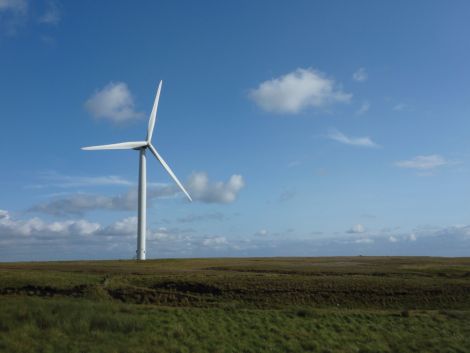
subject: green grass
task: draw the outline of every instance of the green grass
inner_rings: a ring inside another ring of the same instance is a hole
[[[205,259],[136,261],[103,261],[20,263],[0,263],[0,352],[466,352],[470,351],[470,259],[357,257],[334,258]]]
[[[349,311],[303,308],[293,308],[281,310],[267,310],[183,308],[165,308],[143,305],[134,305],[114,303],[98,303],[87,300],[76,301],[62,298],[53,301],[35,298],[4,298],[0,310],[2,321],[0,332],[0,349],[6,352],[301,352],[395,352],[416,351],[439,352],[468,352],[470,328],[470,313],[415,311],[405,313],[390,311]]]

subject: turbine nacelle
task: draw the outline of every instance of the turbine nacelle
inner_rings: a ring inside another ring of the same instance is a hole
[[[147,149],[149,147],[150,143],[146,143],[148,144],[142,146],[133,148],[133,150],[138,150],[136,151],[143,149]]]

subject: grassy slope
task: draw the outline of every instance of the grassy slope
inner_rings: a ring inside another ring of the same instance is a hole
[[[203,259],[148,261],[144,263],[128,261],[29,263],[0,264],[0,351],[11,352],[256,352],[299,352],[303,351],[326,352],[469,352],[470,343],[470,259],[356,257],[338,258]]]

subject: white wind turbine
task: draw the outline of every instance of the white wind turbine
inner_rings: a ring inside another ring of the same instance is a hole
[[[83,147],[82,150],[104,150],[127,149],[140,150],[139,176],[138,195],[138,225],[137,248],[137,259],[141,260],[145,260],[146,256],[146,203],[147,199],[146,192],[146,149],[148,148],[162,165],[190,201],[192,200],[189,194],[170,168],[151,143],[152,136],[155,124],[158,104],[162,85],[162,81],[160,81],[157,91],[152,111],[149,120],[147,135],[146,141],[128,142],[87,147]]]

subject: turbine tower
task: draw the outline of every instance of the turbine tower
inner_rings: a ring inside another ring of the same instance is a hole
[[[162,86],[162,81],[160,81],[157,91],[152,111],[150,115],[146,139],[145,141],[127,142],[87,147],[83,147],[82,150],[105,150],[128,149],[138,150],[140,155],[139,170],[138,199],[138,205],[137,250],[137,259],[141,260],[145,260],[146,256],[146,203],[147,199],[146,192],[147,187],[146,176],[146,151],[148,148],[191,202],[192,200],[189,194],[168,165],[160,155],[152,144],[151,142],[157,114],[158,104]]]

